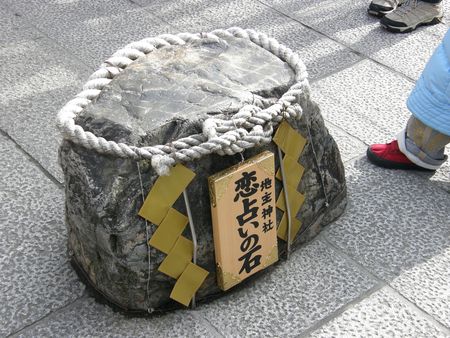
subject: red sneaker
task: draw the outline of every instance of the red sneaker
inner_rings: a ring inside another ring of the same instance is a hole
[[[423,170],[427,170],[419,166],[410,161],[399,149],[397,140],[394,140],[389,143],[385,144],[374,144],[370,146],[367,150],[367,157],[369,161],[378,166],[391,169],[402,169]]]

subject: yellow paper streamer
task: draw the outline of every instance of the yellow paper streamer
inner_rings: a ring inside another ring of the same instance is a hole
[[[299,182],[303,175],[304,171],[304,167],[297,162],[297,159],[287,154],[283,157],[283,164],[286,177],[286,183],[293,187],[297,187]],[[276,176],[278,180],[282,181],[281,170],[282,169],[278,169]]]
[[[288,197],[289,203],[289,207],[294,218],[304,201],[305,199],[304,195],[298,192],[297,189],[289,185],[287,185]],[[283,211],[286,211],[286,205],[284,192],[284,188],[283,187],[276,202],[277,209],[278,208]]]
[[[158,268],[159,271],[175,279],[179,278],[185,269],[187,265],[191,262],[193,254],[193,242],[182,236],[180,236],[177,240],[175,244],[167,256],[163,261]]]
[[[208,275],[208,271],[190,262],[189,264],[178,279],[170,295],[170,298],[186,306],[188,306],[192,298],[196,292],[200,287]]]
[[[172,208],[170,208],[166,216],[157,229],[154,233],[149,241],[149,245],[167,254],[168,254],[185,228],[188,222],[188,218],[176,210]]]
[[[178,164],[171,169],[169,176],[160,176],[155,182],[151,190],[147,196],[138,214],[142,217],[155,224],[159,225],[165,217],[171,207],[195,176],[195,173],[181,164]]]
[[[281,149],[284,153],[289,155],[295,158],[298,158],[302,151],[306,143],[306,139],[304,138],[284,120],[279,126],[273,138],[273,140]]]
[[[287,223],[287,213],[284,213],[279,225],[277,232],[278,237],[285,241],[289,240],[288,239],[287,232],[288,221]],[[293,216],[291,222],[291,243],[292,243],[300,229],[302,224],[295,216]]]

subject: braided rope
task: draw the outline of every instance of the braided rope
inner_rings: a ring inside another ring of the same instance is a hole
[[[60,110],[57,117],[57,125],[65,139],[103,154],[108,154],[124,158],[151,160],[151,165],[159,175],[167,175],[172,166],[179,162],[188,162],[213,153],[221,155],[232,155],[253,147],[271,142],[274,127],[278,125],[283,118],[300,118],[302,111],[300,105],[295,102],[298,96],[308,90],[309,86],[307,78],[306,68],[299,56],[290,49],[264,34],[248,29],[235,27],[224,30],[220,29],[208,33],[180,33],[176,35],[166,34],[132,43],[115,53],[101,65],[99,69],[91,75],[80,93]],[[247,39],[270,52],[285,62],[293,69],[295,76],[295,83],[277,100],[258,99],[250,104],[245,104],[233,117],[217,116],[206,119],[203,124],[203,133],[189,136],[164,145],[138,147],[107,140],[92,133],[75,124],[75,118],[89,103],[100,95],[102,89],[110,83],[112,79],[137,59],[159,48],[172,45],[180,45],[206,38],[217,41],[223,38],[233,37]]]

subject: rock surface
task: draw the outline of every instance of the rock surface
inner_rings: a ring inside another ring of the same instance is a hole
[[[138,146],[163,144],[188,135],[201,132],[202,122],[208,116],[219,113],[233,114],[246,103],[251,102],[256,98],[277,98],[293,83],[294,75],[289,67],[270,53],[244,39],[230,39],[219,43],[208,41],[182,46],[165,47],[135,62],[113,80],[102,92],[99,97],[80,114],[76,122],[85,129],[105,138]],[[64,140],[60,149],[60,161],[65,177],[66,203],[66,219],[69,230],[69,251],[75,264],[91,285],[111,302],[126,310],[163,309],[177,305],[168,298],[175,281],[156,270],[166,255],[151,247],[150,274],[147,251],[145,221],[136,214],[143,202],[137,162],[99,154]],[[297,99],[305,112],[300,120],[290,122],[308,141],[299,161],[306,169],[298,188],[307,197],[297,216],[304,226],[292,245],[294,249],[315,236],[322,228],[342,213],[346,203],[346,191],[344,171],[337,146],[325,127],[318,107],[306,93]],[[198,161],[184,164],[197,174],[187,191],[195,205],[192,211],[198,238],[198,264],[211,273],[196,296],[199,301],[212,298],[221,294],[216,285],[214,253],[207,177],[239,162],[241,155],[227,156],[210,155]],[[139,163],[145,195],[151,188],[158,176],[145,160]],[[248,158],[266,149],[275,151],[275,145],[269,145],[244,151],[243,156]],[[180,198],[173,206],[185,214],[184,202]],[[157,227],[150,225],[150,237]],[[183,235],[190,237],[188,229]],[[279,247],[284,250],[284,242]]]

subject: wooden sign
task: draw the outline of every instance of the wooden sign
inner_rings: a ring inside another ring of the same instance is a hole
[[[246,278],[272,264],[278,260],[276,216],[274,177],[275,171],[274,154],[266,150],[259,155],[235,166],[209,177],[209,181],[215,250],[218,284],[222,290],[226,290],[239,283]]]

